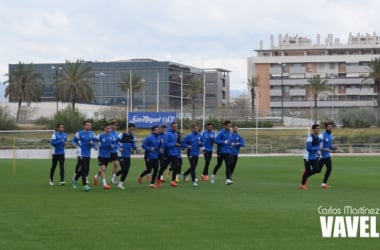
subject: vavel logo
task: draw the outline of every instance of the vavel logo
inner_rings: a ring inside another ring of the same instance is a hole
[[[320,222],[322,237],[327,238],[380,238],[379,233],[377,230],[377,219],[376,215],[380,214],[380,208],[369,208],[363,207],[355,208],[351,206],[344,206],[341,210],[341,208],[326,207],[318,206],[318,212],[320,216]]]

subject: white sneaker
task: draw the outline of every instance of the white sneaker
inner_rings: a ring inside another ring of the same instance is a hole
[[[49,184],[50,186],[54,186],[54,182],[51,180],[49,180]]]
[[[61,181],[60,184],[62,186],[66,184],[66,182],[65,181]]]
[[[215,182],[215,175],[212,174],[210,178],[210,181],[213,185]]]
[[[189,176],[188,175],[184,175],[184,180],[185,182],[189,181]]]
[[[119,183],[114,179],[116,178],[111,178],[111,181],[110,181],[113,185],[117,185]]]
[[[124,190],[126,188],[124,187],[122,182],[120,182],[117,186],[117,188]]]
[[[227,179],[225,183],[226,185],[230,185],[233,184],[233,181],[229,179]]]
[[[192,183],[193,187],[198,187],[198,183],[196,182],[194,182]]]

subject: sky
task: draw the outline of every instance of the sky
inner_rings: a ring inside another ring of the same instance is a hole
[[[378,24],[378,11],[380,7],[380,0],[318,0],[314,1],[294,0],[283,1],[275,0],[103,0],[1,0],[0,5],[0,82],[7,81],[8,64],[19,63],[63,63],[67,60],[105,61],[147,58],[163,61],[170,61],[202,68],[223,68],[231,71],[230,76],[231,89],[245,90],[247,78],[247,58],[256,55],[254,50],[259,48],[261,39],[265,49],[269,49],[270,36],[273,35],[276,45],[279,34],[286,35],[308,37],[316,44],[316,34],[320,34],[322,42],[331,33],[346,45],[349,33],[356,34],[374,33]],[[4,85],[0,83],[0,102],[4,102]]]

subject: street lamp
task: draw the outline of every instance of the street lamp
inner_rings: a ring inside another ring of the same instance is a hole
[[[205,114],[206,98],[206,76],[204,68],[203,70],[203,102],[202,119],[202,131],[204,131],[205,127]]]
[[[129,74],[130,72],[130,78],[129,76],[130,82],[129,90],[130,98],[130,111],[133,112],[133,101],[132,86],[132,72],[130,69]]]
[[[141,83],[143,84],[143,109],[145,112],[145,91],[146,87],[145,89],[145,83],[146,83],[145,79],[141,79]]]
[[[182,70],[179,76],[181,80],[180,83],[181,84],[180,87],[181,92],[180,101],[180,110],[181,126],[181,134],[183,131],[183,73]]]
[[[157,72],[157,89],[156,94],[157,98],[156,96],[157,100],[157,110],[155,111],[159,112],[159,93],[160,89],[159,78],[159,72]]]
[[[283,126],[284,124],[284,94],[283,77],[284,69],[286,66],[286,64],[280,62],[279,65],[280,63],[281,71],[281,122]]]
[[[51,66],[51,69],[54,70],[55,70],[55,89],[56,105],[56,113],[58,113],[58,90],[57,86],[58,88],[58,82],[57,84],[58,78],[58,70],[62,70],[62,67],[58,67],[58,68],[55,66]]]
[[[99,73],[95,74],[95,76],[100,77],[100,101],[102,107],[103,104],[103,82],[102,78],[107,76],[108,75],[102,72]]]

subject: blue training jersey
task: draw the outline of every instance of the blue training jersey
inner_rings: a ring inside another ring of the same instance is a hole
[[[52,155],[61,155],[65,154],[65,145],[67,141],[68,137],[67,134],[68,133],[55,131],[52,136],[50,141],[50,145],[54,147]]]
[[[213,151],[214,142],[215,136],[215,132],[213,131],[207,131],[207,130],[202,132],[203,141],[204,143],[203,150],[211,152]]]
[[[231,138],[231,154],[234,155],[238,155],[240,151],[240,148],[245,146],[245,142],[242,136],[238,133],[232,133]]]
[[[95,147],[96,139],[94,132],[92,131],[80,130],[82,131],[77,132],[72,140],[72,145],[77,145],[78,152],[77,152],[79,157],[90,157],[91,155],[91,148]]]
[[[329,158],[330,156],[330,151],[325,150],[323,149],[328,148],[332,150],[333,150],[337,149],[333,146],[333,135],[330,133],[326,131],[325,132],[319,135],[319,136],[321,143],[321,157],[324,158]]]
[[[113,151],[113,147],[114,147],[113,143],[112,136],[111,134],[102,133],[97,136],[96,135],[96,139],[98,147],[98,156],[104,158],[109,158],[110,156],[111,151]]]

